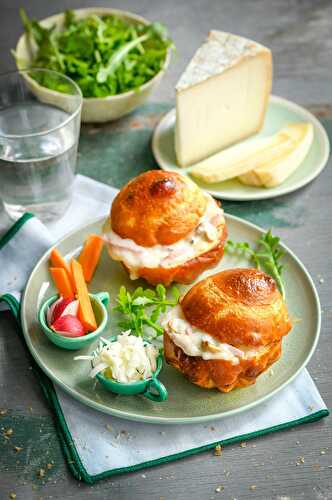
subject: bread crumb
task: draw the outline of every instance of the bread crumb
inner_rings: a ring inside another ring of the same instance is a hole
[[[44,468],[40,468],[37,474],[37,475],[39,478],[43,478],[45,475],[45,470]]]
[[[326,451],[325,450],[321,450],[320,453],[320,455],[325,455],[326,453]]]
[[[47,469],[49,470],[53,468],[53,464],[52,463],[48,463],[47,465]]]
[[[252,491],[255,491],[256,489],[256,485],[252,485],[248,488]]]
[[[240,442],[240,447],[242,448],[246,448],[247,447],[247,443],[246,442],[242,442],[241,444]]]
[[[318,464],[313,464],[313,468],[315,472],[317,472],[321,470],[321,466]]]
[[[0,416],[5,416],[7,414],[8,410],[6,409],[1,409],[0,412]]]
[[[20,452],[23,450],[23,447],[15,446],[14,447],[15,452],[19,453]]]
[[[224,490],[224,488],[221,484],[220,486],[219,486],[214,490],[218,493],[219,493]]]
[[[222,448],[220,444],[216,445],[214,452],[215,456],[221,456],[222,454]]]
[[[13,434],[13,429],[11,428],[6,429],[8,430],[4,430],[3,434],[5,438],[8,438],[12,436]]]
[[[9,498],[14,500],[14,498],[15,500],[17,496],[15,492],[12,492],[9,494]]]

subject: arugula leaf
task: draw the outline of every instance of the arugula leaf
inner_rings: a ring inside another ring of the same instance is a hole
[[[107,80],[108,76],[112,75],[117,68],[122,62],[130,51],[142,42],[148,40],[148,35],[143,35],[122,46],[116,51],[113,54],[107,66],[101,66],[97,74],[96,78],[98,83],[103,83]]]
[[[73,11],[69,10],[66,10],[64,14],[64,24],[66,28],[69,28],[72,24],[74,21],[74,15]]]
[[[26,32],[30,34],[34,38],[36,43],[39,45],[49,41],[50,33],[53,31],[54,27],[47,29],[41,26],[38,22],[34,20],[30,20],[26,14],[23,8],[20,8],[20,14],[23,25]]]
[[[123,314],[123,316],[119,322],[119,327],[126,330],[130,329],[134,335],[140,336],[144,335],[147,327],[151,328],[157,336],[163,334],[163,329],[158,322],[160,315],[166,311],[167,307],[173,307],[179,302],[180,293],[176,287],[171,288],[173,299],[168,299],[165,287],[159,283],[155,290],[138,287],[132,294],[123,286],[120,288],[117,299],[118,305],[112,309]]]
[[[227,240],[225,247],[225,250],[230,253],[237,253],[245,255],[254,261],[256,267],[263,270],[272,276],[275,280],[284,299],[286,294],[282,278],[283,265],[279,264],[285,253],[279,246],[280,238],[272,235],[271,229],[270,229],[260,237],[257,243],[257,249],[252,248],[248,242],[235,242],[231,240]]]
[[[64,26],[61,32],[54,30],[54,26],[49,29],[45,28],[37,21],[29,18],[22,8],[20,14],[24,28],[30,39],[34,41],[37,46],[36,56],[31,63],[31,67],[42,67],[60,72],[70,77],[80,86],[84,97],[104,97],[138,89],[157,74],[162,68],[165,62],[169,48],[174,46],[167,36],[166,28],[158,22],[147,26],[141,23],[132,24],[119,17],[111,15],[98,16],[92,15],[83,19],[77,19],[72,11],[66,11],[64,15]],[[51,80],[44,79],[42,84],[55,90],[61,91],[60,85]]]

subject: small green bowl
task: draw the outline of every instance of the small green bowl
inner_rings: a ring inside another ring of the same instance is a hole
[[[108,292],[102,292],[95,294],[89,294],[98,327],[95,331],[80,337],[71,338],[62,336],[51,329],[47,324],[46,316],[48,308],[59,298],[59,295],[55,295],[46,300],[42,305],[39,311],[38,318],[39,323],[49,340],[59,347],[68,350],[78,350],[83,348],[90,344],[102,334],[108,322],[108,312],[106,307],[109,303],[110,299]]]
[[[157,378],[161,370],[163,363],[163,359],[160,353],[157,359],[157,367],[151,378],[135,382],[127,383],[121,383],[105,377],[102,373],[98,373],[96,377],[101,384],[108,390],[116,394],[129,395],[134,395],[141,394],[150,400],[157,402],[161,402],[167,400],[168,396],[168,393],[166,388]],[[117,339],[117,336],[112,336],[107,339],[114,343]],[[150,343],[148,340],[144,339],[144,342]]]

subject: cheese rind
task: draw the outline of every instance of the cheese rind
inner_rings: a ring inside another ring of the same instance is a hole
[[[178,164],[182,167],[188,166],[205,158],[236,142],[241,140],[259,131],[263,125],[272,79],[272,58],[270,50],[255,42],[227,33],[212,31],[209,35],[208,39],[196,53],[176,86],[176,106],[177,116],[175,138],[175,146]]]

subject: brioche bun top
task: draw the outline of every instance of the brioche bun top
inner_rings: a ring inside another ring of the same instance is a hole
[[[171,245],[184,238],[195,229],[206,209],[208,201],[207,195],[202,192],[195,183],[178,173],[152,170],[138,176],[124,186],[113,201],[110,217],[113,231],[123,238],[133,240],[136,244],[147,247],[158,245]]]
[[[290,321],[285,303],[272,277],[257,269],[240,268],[226,270],[211,276],[199,282],[190,289],[180,302],[185,318],[195,327],[215,337],[218,341],[227,343],[237,347],[245,345],[252,346],[266,345],[279,340],[290,331],[292,325]]]

